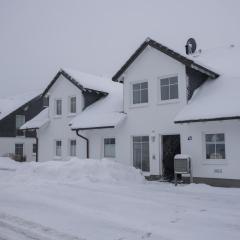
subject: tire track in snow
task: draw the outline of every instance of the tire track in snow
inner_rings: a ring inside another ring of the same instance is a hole
[[[30,221],[14,216],[2,213],[0,213],[0,240],[14,240],[16,239],[16,235],[20,237],[17,239],[36,240],[87,240],[82,238],[61,232],[49,227]],[[4,233],[5,231],[5,236],[1,236],[2,231]],[[11,235],[15,235],[14,238],[8,238],[12,236]],[[6,237],[6,233],[10,235]]]

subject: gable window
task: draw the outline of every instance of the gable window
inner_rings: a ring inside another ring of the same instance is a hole
[[[218,133],[220,134],[207,134],[205,135],[206,149],[206,159],[225,159],[225,137],[223,133]]]
[[[142,170],[147,172],[150,170],[150,166],[149,149],[149,136],[137,136],[133,137],[133,165],[134,167]]]
[[[76,97],[70,97],[70,113],[72,114],[76,113]]]
[[[160,89],[161,101],[167,100],[178,99],[179,96],[178,91],[178,77],[176,76],[172,77],[171,77],[160,79]]]
[[[62,153],[62,141],[60,140],[56,140],[55,143],[55,156],[60,157],[61,157]]]
[[[70,140],[70,147],[69,152],[70,156],[76,156],[76,140]]]
[[[148,82],[143,82],[141,83],[136,83],[132,84],[132,103],[135,104],[148,103]]]
[[[55,114],[59,116],[62,115],[62,100],[60,99],[56,99],[55,102]]]
[[[16,115],[16,135],[19,136],[23,136],[24,134],[24,133],[21,129],[20,131],[20,127],[25,123],[25,115]]]
[[[49,107],[49,96],[44,96],[43,99],[43,107]]]
[[[104,157],[107,158],[115,158],[115,138],[104,138]]]

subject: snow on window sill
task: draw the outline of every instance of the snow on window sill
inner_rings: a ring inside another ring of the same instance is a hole
[[[62,115],[54,115],[53,118],[56,119],[62,118]]]
[[[60,156],[55,156],[54,155],[53,160],[61,160],[63,158]]]
[[[77,113],[70,113],[66,116],[69,117],[73,117],[77,115]]]
[[[131,108],[138,108],[147,107],[148,105],[148,103],[142,103],[138,104],[132,104],[128,107]]]
[[[175,104],[180,103],[180,99],[174,99],[170,100],[160,100],[156,103],[159,105],[171,104]]]

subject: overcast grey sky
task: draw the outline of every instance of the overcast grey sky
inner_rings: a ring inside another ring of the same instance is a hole
[[[45,87],[60,67],[66,67],[94,74],[110,77],[120,68],[122,64],[146,37],[150,37],[182,52],[186,41],[189,37],[194,37],[201,48],[208,48],[231,43],[240,44],[240,13],[240,0],[234,0],[129,0],[25,0],[0,0],[0,79],[1,83],[0,96],[5,96]]]

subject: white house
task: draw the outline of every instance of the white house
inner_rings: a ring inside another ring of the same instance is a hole
[[[240,112],[236,103],[240,98],[239,86],[240,74],[233,77],[229,73],[233,73],[216,59],[211,61],[205,55],[197,57],[180,54],[151,39],[146,39],[121,68],[110,80],[84,74],[69,70],[61,70],[46,89],[44,95],[49,97],[49,110],[45,111],[45,124],[36,124],[39,141],[39,161],[45,161],[55,159],[64,160],[72,156],[98,158],[106,157],[140,168],[146,176],[163,176],[171,179],[173,175],[173,159],[175,154],[182,153],[190,155],[192,159],[193,176],[195,182],[202,182],[222,186],[240,186],[240,173],[239,152],[237,142],[240,141],[240,126],[239,122]],[[33,119],[21,128],[26,129],[37,119]]]
[[[24,132],[20,130],[21,125],[28,121],[37,115],[42,109],[42,102],[41,91],[32,91],[30,92],[11,97],[1,98],[0,101],[0,156],[6,156],[10,155],[19,161],[35,161],[37,148],[36,147],[36,137],[35,132],[29,133],[24,134]]]

